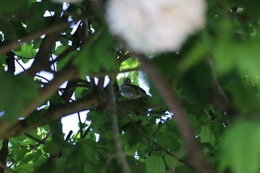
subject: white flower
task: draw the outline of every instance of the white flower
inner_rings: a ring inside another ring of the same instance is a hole
[[[175,51],[180,50],[181,46],[188,36],[204,26],[205,10],[205,4],[204,0],[110,0],[107,5],[107,21],[112,33],[119,36],[124,40],[125,40],[129,47],[135,51],[143,53],[147,53],[169,51]]]
[[[61,3],[65,2],[68,3],[75,4],[80,3],[84,0],[51,0],[52,2]]]

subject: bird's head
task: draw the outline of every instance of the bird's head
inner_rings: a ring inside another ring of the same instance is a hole
[[[123,82],[123,84],[131,84],[131,82],[130,78],[125,78]]]

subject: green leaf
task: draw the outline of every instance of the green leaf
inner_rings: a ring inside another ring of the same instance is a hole
[[[64,140],[64,135],[62,129],[62,124],[60,119],[55,120],[51,121],[48,123],[50,127],[50,131],[52,135],[52,141],[55,142],[59,143],[62,147],[64,141],[63,138]]]
[[[221,75],[227,74],[235,69],[241,73],[241,75],[248,75],[248,77],[259,85],[260,85],[260,81],[259,76],[260,72],[259,68],[260,64],[260,60],[259,57],[260,51],[259,47],[260,41],[258,38],[244,41],[237,40],[227,37],[229,38],[225,38],[219,39],[213,51],[214,55],[214,64],[217,72]]]
[[[214,135],[209,126],[202,126],[201,129],[200,136],[199,134],[202,143],[209,143],[213,145],[214,147],[216,139]]]
[[[97,40],[93,43],[83,48],[82,49],[78,55],[77,59],[73,62],[80,67],[80,71],[81,75],[86,75],[91,72],[99,72],[101,68],[108,71],[113,70],[117,69],[116,68],[115,58],[110,49],[112,49],[110,45],[111,45],[111,36],[106,32],[102,34],[101,34]]]
[[[153,61],[164,75],[168,77],[169,76],[176,76],[177,66],[178,62],[177,59],[178,61],[178,57],[177,55],[167,54],[162,54],[158,56],[157,56],[151,60],[153,60]]]
[[[25,105],[29,103],[32,99],[36,97],[37,93],[37,86],[31,79],[26,77],[27,76],[13,76],[9,73],[3,72],[0,71],[0,79],[5,82],[0,82],[0,89],[1,93],[0,102],[0,111],[4,111],[4,119],[8,121],[12,121],[13,120],[17,117],[23,115],[19,115],[20,112]]]
[[[165,166],[164,162],[161,156],[153,156],[149,157],[146,161],[146,170],[147,172],[145,173],[166,173]]]
[[[34,0],[28,0],[28,5],[30,5],[38,1]]]
[[[34,14],[28,20],[27,19],[25,24],[27,25],[27,31],[32,32],[36,32],[42,29],[43,28],[47,27],[48,19],[44,17],[43,16],[46,10],[46,1],[43,2],[36,2],[30,5],[29,9],[28,10],[32,13]]]
[[[111,70],[115,69],[116,65],[115,62],[115,58],[112,52],[112,48],[111,45],[112,41],[112,37],[108,32],[104,32],[100,37],[100,38],[95,45],[95,55],[97,59],[97,60],[102,66],[103,67],[107,70]]]
[[[92,121],[91,125],[96,131],[100,130],[105,127],[104,125],[110,122],[110,118],[108,114],[97,110],[92,110],[94,111],[90,111],[88,114],[88,120],[91,120]]]
[[[260,164],[259,166],[260,159],[259,154],[260,156],[260,122],[246,121],[244,122],[240,122],[235,124],[227,130],[223,140],[222,146],[221,157],[221,163],[222,169],[229,167],[236,173],[258,173],[260,170]]]
[[[227,75],[223,76],[223,88],[225,89],[232,99],[233,104],[234,104],[241,114],[245,114],[254,112],[258,112],[260,109],[259,105],[260,103],[259,89],[254,86],[250,80],[251,79],[247,76],[249,75],[240,76],[242,75],[238,73],[240,72],[234,72]]]
[[[173,151],[181,147],[181,138],[179,134],[178,132],[177,134],[177,128],[174,121],[170,120],[165,123],[167,124],[161,124],[162,127],[160,129],[155,136],[155,138],[156,142],[160,144],[162,147],[167,148]],[[172,131],[176,131],[176,133],[172,133]],[[159,124],[158,125],[159,127]]]
[[[177,167],[182,166],[183,166],[183,163],[182,163],[178,161],[172,157],[168,155],[165,155],[164,158],[167,165],[168,166],[174,171]]]
[[[196,101],[204,106],[209,102],[209,90],[212,86],[213,82],[213,78],[211,73],[211,69],[209,67],[206,63],[201,62],[195,66],[184,75],[179,82],[182,87],[181,86],[181,91],[187,96],[195,101]],[[181,94],[182,97],[184,97],[184,94]]]
[[[56,49],[54,53],[55,55],[59,55],[63,52],[68,48],[68,46],[60,45],[56,48]]]
[[[122,70],[134,68],[139,66],[140,64],[140,62],[136,59],[131,57],[121,63],[120,70]]]
[[[27,58],[31,58],[35,57],[36,53],[36,49],[32,46],[34,45],[28,44],[24,44],[21,46],[21,50],[19,51],[14,51],[16,55]]]
[[[6,65],[6,58],[9,58],[5,55],[0,55],[0,67],[2,67],[5,63]]]
[[[92,91],[92,89],[84,87],[77,87],[75,91],[75,97],[76,99],[83,98],[87,97]]]
[[[57,66],[57,70],[60,71],[64,68],[64,65],[65,67],[67,63],[70,62],[71,59],[76,55],[76,51],[73,51],[69,53],[69,54],[59,61],[58,62]]]
[[[94,54],[94,49],[96,49],[92,46],[90,45],[82,49],[78,55],[77,59],[74,62],[74,64],[78,65],[80,68],[80,73],[82,76],[86,75],[91,72],[98,72],[100,68],[100,64],[96,61]]]
[[[182,73],[186,72],[189,69],[203,59],[206,58],[206,54],[210,52],[209,51],[211,46],[211,44],[209,40],[208,36],[204,35],[204,37],[199,41],[195,43],[195,44],[189,52],[187,53],[186,58],[181,61],[178,67],[179,71]]]
[[[33,164],[21,164],[23,165],[19,166],[18,171],[20,173],[24,173],[33,172],[34,168],[33,170],[34,166]]]
[[[63,146],[62,144],[56,141],[49,141],[51,142],[47,142],[44,147],[45,151],[50,154],[53,155],[57,154],[62,150]]]
[[[0,13],[11,14],[21,13],[26,9],[27,5],[27,0],[18,0],[20,1],[15,0],[11,0],[5,1],[1,0],[0,3]]]

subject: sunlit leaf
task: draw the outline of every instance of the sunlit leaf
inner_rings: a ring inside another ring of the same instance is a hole
[[[16,55],[18,55],[22,57],[29,58],[34,58],[34,57],[36,54],[36,49],[32,46],[34,45],[28,44],[24,44],[21,46],[21,50],[17,51],[14,51]]]

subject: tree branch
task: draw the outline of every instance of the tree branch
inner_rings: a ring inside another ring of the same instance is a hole
[[[113,77],[111,80],[111,86],[109,87],[110,91],[110,104],[112,108],[110,114],[111,121],[113,134],[114,138],[115,145],[118,158],[120,159],[122,168],[124,173],[130,173],[132,172],[129,165],[124,152],[123,149],[122,144],[120,138],[120,131],[118,125],[117,112],[116,105],[116,101],[113,84],[114,84],[115,80]]]
[[[26,119],[22,120],[20,120],[15,124],[8,128],[5,132],[1,132],[0,134],[0,138],[16,137],[17,136],[34,129],[40,126],[44,125],[50,120],[55,120],[64,116],[77,112],[93,109],[99,106],[99,104],[103,103],[102,99],[98,99],[100,98],[96,96],[90,96],[88,98],[73,102],[69,103],[61,104],[48,109],[47,111],[36,111]]]
[[[107,100],[104,94],[100,93],[99,95],[96,94],[80,100],[74,102],[66,103],[58,105],[52,107],[47,110],[36,111],[30,115],[27,119],[20,120],[15,124],[5,130],[0,132],[0,139],[15,137],[22,134],[34,129],[40,126],[47,124],[49,120],[55,120],[62,117],[75,113],[87,110],[96,109],[101,109],[108,112],[111,111],[111,106]],[[150,106],[143,98],[137,98],[139,99],[126,100],[118,102],[117,103],[119,110],[120,114],[124,114],[132,112],[132,110],[137,110],[142,108],[144,109]]]
[[[40,105],[55,93],[58,89],[61,84],[65,81],[70,80],[77,77],[76,73],[76,69],[73,67],[65,67],[61,72],[57,72],[55,75],[54,79],[47,84],[46,85],[45,87],[41,88],[40,88],[38,97],[37,97],[33,100],[22,110],[21,115],[24,117],[28,116],[28,115],[33,111]]]
[[[52,49],[55,45],[55,43],[60,33],[59,34],[59,31],[46,35],[42,42],[38,52],[37,53],[34,59],[33,64],[32,64],[30,69],[26,72],[28,73],[32,76],[36,73],[42,70],[50,71],[50,66],[51,62],[49,62],[49,58],[52,51]]]
[[[39,89],[38,96],[25,106],[19,114],[19,116],[27,117],[28,116],[39,106],[54,94],[59,88],[59,87],[63,82],[74,78],[77,77],[77,72],[76,68],[69,66],[65,68],[60,72],[57,72],[54,79],[47,84],[46,85],[45,87]],[[4,122],[0,122],[0,135],[5,132],[9,129],[9,127],[13,125],[13,123],[11,124]]]
[[[5,171],[3,170],[7,169],[6,165],[6,161],[8,156],[9,151],[8,148],[9,139],[3,139],[2,143],[2,147],[0,151],[0,168],[1,166],[0,170],[0,173],[4,173]]]
[[[125,54],[122,54],[118,57],[117,62],[120,64],[132,56],[128,53]]]
[[[15,54],[11,51],[10,50],[7,54],[8,58],[7,57],[6,61],[8,68],[8,70],[7,70],[9,73],[14,75],[15,69]]]
[[[8,52],[13,49],[17,48],[18,47],[23,43],[25,42],[29,42],[45,34],[49,34],[57,32],[69,26],[69,23],[68,23],[62,22],[64,23],[57,23],[43,30],[32,34],[16,40],[12,41],[8,44],[2,47],[0,47],[0,54],[4,54]]]
[[[39,144],[43,144],[46,142],[44,141],[39,139],[27,133],[24,134],[24,135],[33,140],[39,143]]]

